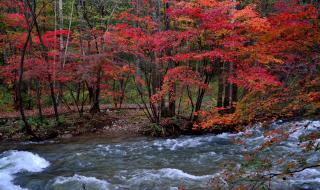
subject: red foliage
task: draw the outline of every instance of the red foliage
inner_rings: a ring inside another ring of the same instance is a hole
[[[15,13],[9,13],[5,14],[4,22],[6,22],[4,23],[11,27],[19,27],[23,29],[27,29],[28,28],[28,24],[26,19],[24,15],[23,14]]]
[[[155,94],[151,97],[151,101],[154,103],[159,102],[168,92],[172,94],[171,98],[172,97],[176,97],[175,96],[173,89],[173,85],[178,82],[182,84],[181,85],[185,86],[196,85],[200,87],[201,88],[207,88],[208,86],[200,80],[199,73],[193,71],[191,67],[185,66],[179,66],[169,70],[168,71],[164,77],[162,88]],[[172,99],[169,101],[173,101],[176,99]]]
[[[236,73],[236,76],[229,79],[230,81],[231,82],[243,87],[247,90],[251,90],[255,91],[264,90],[264,87],[268,87],[266,86],[273,87],[271,86],[276,87],[281,85],[281,84],[276,78],[261,67],[251,67],[249,68],[244,70],[242,69],[238,69]]]

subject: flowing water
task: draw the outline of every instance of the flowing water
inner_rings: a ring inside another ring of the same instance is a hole
[[[237,162],[239,165],[244,162],[244,154],[253,150],[265,140],[262,129],[258,125],[247,130],[252,134],[243,144],[235,144],[233,139],[245,133],[233,134],[224,133],[219,135],[191,136],[185,136],[174,139],[155,139],[142,137],[138,138],[118,138],[114,139],[98,138],[78,138],[67,141],[51,141],[39,143],[8,144],[0,146],[0,150],[4,150],[0,155],[0,190],[100,190],[127,189],[133,190],[137,189],[164,190],[178,189],[178,185],[182,185],[187,189],[210,189],[209,180],[224,170],[224,163],[231,161]],[[288,140],[277,145],[266,149],[261,154],[275,160],[281,158],[294,161],[295,156],[288,156],[292,153],[299,155],[305,154],[307,164],[319,163],[320,157],[320,152],[304,153],[300,147],[299,136],[314,131],[320,131],[320,121],[302,121],[298,122],[279,122],[272,124],[270,128],[291,126],[288,130],[292,130]],[[298,172],[287,180],[274,182],[274,189],[320,189],[320,169],[314,168]],[[306,129],[306,123],[310,123]],[[299,128],[291,128],[295,125]]]

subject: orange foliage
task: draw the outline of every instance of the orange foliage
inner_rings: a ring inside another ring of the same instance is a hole
[[[271,89],[265,89],[262,91],[253,91],[246,95],[235,107],[235,113],[220,115],[219,110],[215,109],[213,111],[202,113],[203,121],[195,126],[205,129],[217,127],[223,127],[238,126],[240,125],[279,119],[299,116],[318,115],[320,114],[320,77],[311,80],[305,79],[299,83],[293,84],[288,87],[279,87]],[[268,143],[274,143],[282,139],[274,138]]]

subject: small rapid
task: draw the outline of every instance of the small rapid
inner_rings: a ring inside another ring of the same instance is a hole
[[[279,129],[288,133],[288,139],[263,150],[259,153],[261,158],[267,157],[275,161],[282,159],[284,163],[301,161],[302,156],[307,165],[319,163],[320,159],[320,151],[303,152],[300,139],[309,134],[320,131],[320,121],[305,121],[287,122],[278,121],[265,128],[258,124],[238,134],[223,133],[218,135],[184,136],[173,139],[158,139],[142,137],[136,138],[118,138],[114,139],[98,138],[78,138],[61,141],[50,141],[39,143],[30,142],[12,145],[6,145],[7,150],[0,154],[0,190],[123,190],[150,190],[175,190],[181,185],[190,190],[212,189],[209,182],[213,177],[218,176],[230,166],[230,162],[235,162],[239,168],[245,161],[245,155],[249,154],[261,146],[268,139],[267,132],[274,129]],[[320,189],[320,168],[310,168],[296,173],[284,180],[276,179],[272,182],[274,189]],[[274,172],[281,172],[283,165],[279,164],[272,168]],[[243,143],[235,143],[243,137],[246,137]],[[319,138],[316,142],[320,142]]]
[[[25,188],[23,188],[18,185],[14,185],[13,182],[15,175],[19,173],[20,172],[40,172],[42,171],[49,166],[49,162],[39,156],[39,155],[24,151],[18,151],[12,150],[14,151],[8,151],[1,154],[0,163],[0,189],[7,190],[25,190]]]
[[[56,187],[53,189],[81,189],[100,190],[106,190],[110,188],[110,184],[107,182],[103,180],[100,180],[94,177],[88,177],[75,174],[75,175],[70,177],[66,177],[60,176],[54,179],[54,181],[52,185],[52,186]]]

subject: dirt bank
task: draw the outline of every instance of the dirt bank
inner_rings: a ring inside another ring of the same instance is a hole
[[[64,138],[62,139],[71,138],[76,136],[93,135],[99,135],[108,137],[133,136],[141,136],[146,127],[149,123],[142,110],[137,109],[133,109],[111,110],[107,109],[99,113],[93,115],[86,112],[81,118],[78,114],[73,113],[61,115],[62,121],[58,126],[54,125],[53,118],[47,118],[44,125],[32,120],[33,124],[33,129],[36,135],[40,139],[35,139],[30,136],[25,134],[22,129],[22,124],[20,120],[15,118],[2,119],[0,126],[0,141],[18,141],[39,140],[43,140],[59,138]]]

